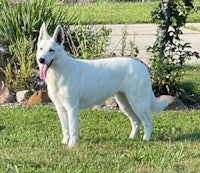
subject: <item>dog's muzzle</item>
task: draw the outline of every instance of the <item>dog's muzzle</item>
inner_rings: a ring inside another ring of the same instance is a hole
[[[39,61],[41,64],[45,64],[45,59],[44,58],[40,58]],[[53,58],[48,65],[47,63],[48,69],[50,67],[53,61]]]
[[[42,65],[43,64],[45,63],[45,59],[44,58],[40,58],[39,61]]]
[[[50,63],[49,62],[48,66],[49,68],[52,64],[53,62],[53,58]]]

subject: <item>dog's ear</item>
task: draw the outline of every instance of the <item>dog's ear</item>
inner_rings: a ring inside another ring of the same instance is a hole
[[[59,25],[58,25],[54,32],[54,33],[53,37],[57,44],[58,43],[60,45],[62,45],[64,42],[64,33],[63,28]]]
[[[40,29],[38,40],[38,42],[39,42],[44,39],[47,39],[49,36],[47,31],[46,30],[45,23],[43,23]]]

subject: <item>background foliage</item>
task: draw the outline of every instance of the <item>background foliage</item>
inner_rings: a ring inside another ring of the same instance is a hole
[[[36,67],[35,64],[35,54],[36,40],[42,22],[45,22],[49,29],[51,33],[54,28],[59,24],[68,25],[63,21],[66,21],[67,15],[67,10],[62,8],[56,12],[55,3],[53,0],[29,1],[24,1],[17,3],[12,3],[8,0],[2,0],[2,9],[0,13],[0,42],[8,49],[8,53],[5,57],[1,58],[4,62],[5,66],[1,68],[6,78],[6,82],[9,87],[16,90],[23,89],[31,89],[32,85],[34,72],[32,69]]]
[[[182,95],[179,84],[180,84],[180,80],[186,60],[190,59],[193,56],[199,58],[199,54],[188,49],[191,48],[190,43],[183,43],[180,37],[182,33],[181,29],[186,23],[189,14],[194,10],[193,1],[189,0],[180,0],[176,1],[170,0],[159,4],[159,7],[155,9],[152,13],[152,17],[153,21],[157,24],[159,28],[158,27],[157,39],[153,46],[148,49],[152,54],[152,58],[150,59],[151,73],[153,80],[153,87],[154,91],[157,95],[166,94],[178,96]]]
[[[104,26],[100,27],[96,27],[92,25],[78,25],[76,26],[75,26],[71,29],[66,28],[65,31],[66,40],[65,45],[65,49],[76,58],[87,59],[92,59],[100,57],[103,57],[106,53],[106,48],[109,43],[109,37],[108,37],[111,31]]]
[[[95,30],[90,26],[81,26],[74,28],[72,27],[70,28],[71,21],[76,19],[75,13],[68,15],[68,10],[69,6],[62,6],[62,3],[53,0],[29,1],[25,0],[19,3],[12,3],[7,0],[2,0],[2,9],[0,17],[0,42],[7,48],[8,52],[5,56],[1,58],[3,66],[1,69],[6,79],[6,84],[11,88],[17,90],[23,89],[27,89],[32,90],[33,82],[33,76],[35,76],[36,63],[35,62],[35,51],[38,34],[42,22],[45,22],[49,33],[52,34],[57,25],[60,24],[63,26],[67,37],[66,38],[67,42],[65,44],[67,52],[68,51],[78,58],[82,58],[87,59],[101,56],[105,52],[105,48],[108,43],[108,36],[110,31],[104,27],[97,30]]]

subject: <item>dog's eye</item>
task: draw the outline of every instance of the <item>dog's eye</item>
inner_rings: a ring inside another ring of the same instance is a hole
[[[42,49],[44,48],[40,48],[40,51],[44,50]]]
[[[55,50],[51,49],[50,48],[49,52],[53,52]]]

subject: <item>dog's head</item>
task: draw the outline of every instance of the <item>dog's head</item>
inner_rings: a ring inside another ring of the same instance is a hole
[[[61,26],[59,24],[57,27],[54,32],[53,37],[50,37],[47,31],[44,23],[43,23],[40,29],[37,46],[37,50],[36,57],[37,61],[40,71],[40,78],[45,80],[48,68],[50,68],[54,62],[55,59],[59,56],[60,48],[63,47],[64,37],[64,32]]]

